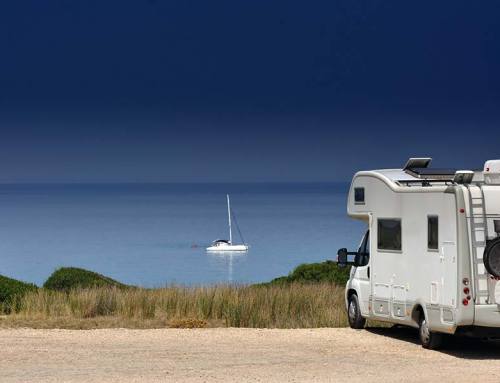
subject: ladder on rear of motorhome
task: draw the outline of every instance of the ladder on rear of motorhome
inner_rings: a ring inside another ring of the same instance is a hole
[[[469,195],[470,215],[469,220],[471,236],[472,258],[473,261],[475,304],[488,304],[490,295],[489,290],[489,276],[483,262],[483,256],[487,241],[488,232],[484,193],[481,185],[468,185]]]

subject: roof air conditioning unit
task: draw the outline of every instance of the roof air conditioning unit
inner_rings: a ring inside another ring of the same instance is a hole
[[[489,184],[500,185],[500,160],[489,160],[485,162],[483,174],[484,174],[484,180],[485,184]]]

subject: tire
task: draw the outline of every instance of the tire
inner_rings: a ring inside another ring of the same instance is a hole
[[[363,329],[365,325],[366,320],[361,314],[358,298],[356,294],[352,294],[349,299],[348,304],[348,308],[347,312],[350,327],[354,329]]]
[[[428,349],[434,350],[438,349],[443,345],[444,335],[442,334],[430,331],[429,326],[428,328],[428,323],[423,313],[420,318],[419,327],[419,336],[422,347]]]

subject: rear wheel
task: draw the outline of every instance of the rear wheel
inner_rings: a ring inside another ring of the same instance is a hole
[[[348,304],[348,318],[350,327],[354,329],[363,329],[366,323],[366,319],[362,317],[360,309],[359,302],[357,295],[354,294],[350,296]]]
[[[420,319],[419,328],[419,335],[420,341],[423,347],[427,349],[436,349],[440,348],[443,342],[443,334],[438,333],[430,331],[427,320],[424,314],[422,314]]]

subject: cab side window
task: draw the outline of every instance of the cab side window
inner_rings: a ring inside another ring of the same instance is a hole
[[[367,231],[362,242],[360,247],[358,250],[359,258],[360,262],[360,266],[366,266],[369,262],[370,250],[369,231]]]

